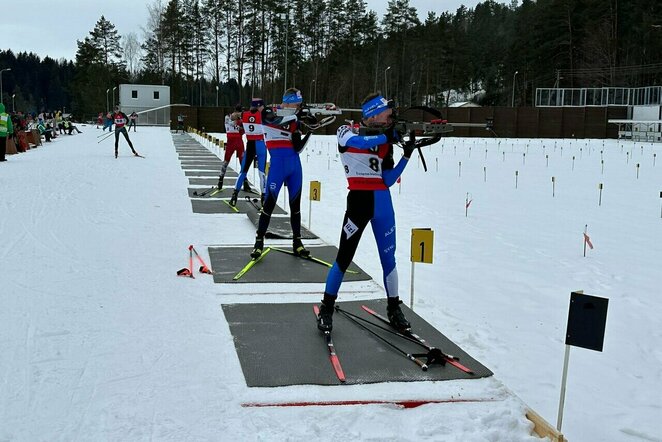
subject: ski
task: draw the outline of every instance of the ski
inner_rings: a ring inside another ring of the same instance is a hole
[[[334,344],[331,337],[331,333],[325,330],[324,335],[329,353],[329,358],[331,362],[333,368],[340,382],[345,382],[345,375],[335,350]],[[319,307],[314,304],[313,309],[316,319],[319,315]]]
[[[135,153],[134,152],[134,156],[141,158],[145,158],[145,156]]]
[[[236,274],[233,278],[234,281],[238,280],[246,273],[256,264],[261,260],[270,252],[271,248],[267,247],[268,248],[265,248],[260,256],[256,258],[252,258],[245,267]]]
[[[199,194],[197,190],[196,189],[193,193],[194,196],[201,196],[201,197],[206,195],[210,192],[214,191],[216,188],[217,187],[213,186],[211,188],[200,193]]]
[[[430,352],[429,355],[441,357],[446,362],[454,366],[465,373],[473,375],[474,371],[460,363],[458,357],[442,352],[440,349],[430,346],[423,338],[409,330],[404,332],[398,330],[396,334],[412,339]],[[365,305],[361,305],[362,309],[377,319],[393,327],[388,319]]]
[[[210,197],[214,196],[219,193],[222,192],[223,189],[221,188],[214,188],[208,196]]]
[[[238,209],[234,206],[229,203],[229,201],[222,199],[221,201],[226,204],[234,211],[238,213],[239,213],[239,209]]]
[[[332,264],[328,262],[318,258],[312,256],[304,257],[297,254],[293,251],[276,247],[272,247],[272,249],[283,253],[289,254],[296,257],[307,260],[312,261],[330,268]],[[345,273],[358,274],[361,272],[348,269]]]

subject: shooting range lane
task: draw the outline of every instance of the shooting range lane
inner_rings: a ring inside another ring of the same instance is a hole
[[[315,321],[312,303],[290,304],[223,304],[222,309],[228,323],[246,382],[249,387],[270,387],[294,385],[340,385],[339,381],[331,365],[323,335],[314,328]],[[339,313],[334,314],[333,338],[346,378],[346,384],[360,384],[385,382],[438,381],[461,379],[472,379],[491,376],[492,372],[473,358],[411,310],[403,306],[404,313],[411,322],[413,331],[426,340],[430,345],[459,358],[460,363],[473,370],[473,375],[464,372],[449,364],[444,365],[434,364],[426,371]],[[339,306],[343,309],[373,322],[378,323],[360,308],[363,304],[384,315],[386,310],[386,300],[340,302]],[[379,329],[368,325],[374,331],[408,353],[427,353],[423,347]]]
[[[289,216],[273,216],[277,214],[277,209],[283,210],[277,205],[272,215],[265,238],[270,239],[293,239],[292,230]],[[318,239],[318,236],[306,228],[302,224],[301,229],[301,239]],[[256,210],[247,212],[248,217],[255,226],[257,228],[259,221],[259,214]]]
[[[329,268],[324,264],[301,258],[273,249],[262,258],[247,272],[236,281],[232,278],[249,263],[252,246],[244,247],[212,247],[208,249],[212,268],[215,269],[214,283],[325,283]],[[335,260],[338,249],[333,246],[309,246],[311,256],[332,264]],[[357,265],[353,263],[349,267],[350,272],[345,274],[344,281],[367,281],[373,279]],[[291,247],[286,244],[281,246],[273,246],[284,250],[291,251]],[[267,241],[264,248],[271,246]],[[322,296],[315,293],[315,297]]]

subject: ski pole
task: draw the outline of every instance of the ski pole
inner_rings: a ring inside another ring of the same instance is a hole
[[[113,133],[111,132],[112,133],[108,134],[103,138],[97,141],[97,143],[99,143],[112,136]]]
[[[336,306],[335,309],[357,325],[364,329],[403,355],[408,359],[420,366],[423,371],[427,371],[429,367],[425,363],[413,355],[408,353],[389,341],[378,334],[357,320],[349,314],[343,310]]]

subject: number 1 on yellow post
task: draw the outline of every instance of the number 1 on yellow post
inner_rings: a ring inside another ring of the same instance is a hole
[[[411,250],[411,262],[427,263],[432,264],[433,260],[434,231],[428,228],[424,229],[412,229]]]

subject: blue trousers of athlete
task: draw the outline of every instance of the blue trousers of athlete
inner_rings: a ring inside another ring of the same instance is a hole
[[[263,238],[269,225],[271,215],[275,207],[279,193],[283,184],[287,185],[289,193],[290,219],[294,239],[301,237],[301,219],[300,206],[302,183],[302,168],[299,156],[293,149],[287,148],[281,149],[274,149],[270,151],[270,167],[268,176],[266,182],[266,197],[259,220],[257,233],[257,237]]]
[[[266,147],[263,140],[247,140],[246,150],[241,163],[241,171],[236,182],[235,190],[240,190],[246,178],[248,170],[253,163],[256,156],[258,161],[258,171],[260,182],[260,192],[265,194],[265,178],[266,158],[267,154]]]
[[[396,242],[395,216],[391,198],[390,191],[388,189],[375,191],[351,190],[347,197],[347,207],[343,223],[338,253],[335,261],[327,276],[325,291],[325,295],[337,296],[344,275],[354,256],[362,235],[368,223],[371,223],[373,232],[377,245],[383,273],[383,283],[388,297],[398,297],[398,278],[395,258]]]

